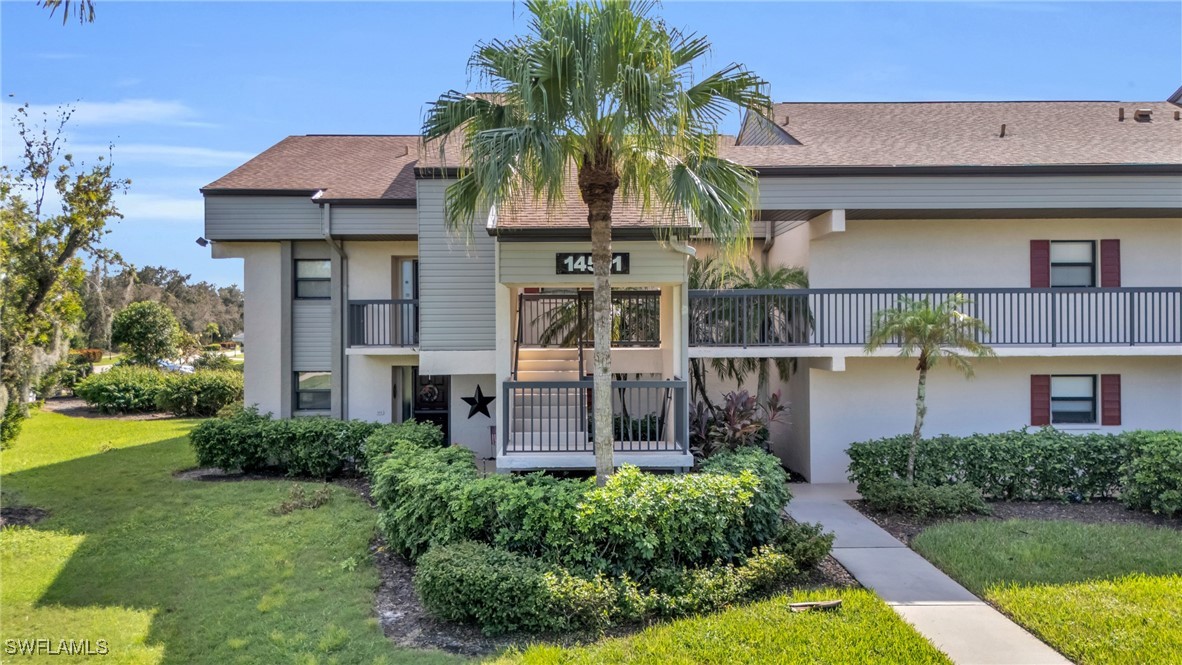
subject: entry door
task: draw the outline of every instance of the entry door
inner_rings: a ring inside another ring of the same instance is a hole
[[[414,380],[414,420],[421,422],[430,422],[439,426],[443,430],[445,442],[450,442],[449,433],[449,391],[450,385],[449,376],[442,376],[420,375],[416,367],[413,372]]]

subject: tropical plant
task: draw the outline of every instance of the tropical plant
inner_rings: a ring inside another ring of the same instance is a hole
[[[960,308],[973,302],[962,294],[952,294],[934,305],[929,298],[915,299],[901,295],[896,307],[876,311],[865,349],[869,354],[887,345],[898,344],[902,358],[918,357],[916,368],[919,373],[916,397],[916,414],[907,464],[907,482],[914,482],[916,455],[926,414],[926,386],[928,371],[943,359],[970,379],[974,375],[969,356],[986,357],[995,355],[991,347],[978,341],[978,337],[989,332],[988,326],[981,320],[963,313]]]
[[[782,403],[779,391],[775,392],[762,402],[744,390],[727,393],[719,405],[711,406],[700,400],[690,411],[690,436],[691,450],[698,459],[709,458],[717,452],[758,445],[766,448],[770,424],[778,419],[786,410],[786,406]]]
[[[590,226],[594,279],[593,292],[595,443],[597,481],[602,485],[614,468],[610,382],[611,303],[610,278],[612,215],[617,196],[640,207],[646,218],[671,224],[691,217],[724,247],[740,248],[749,234],[749,214],[756,197],[757,178],[751,170],[717,155],[719,122],[735,107],[766,116],[770,107],[765,81],[737,63],[696,79],[694,75],[710,46],[706,38],[672,29],[653,15],[653,2],[564,3],[532,0],[524,4],[530,16],[528,35],[478,44],[469,63],[470,72],[491,94],[446,93],[429,107],[423,128],[424,139],[437,145],[442,157],[457,136],[466,165],[444,196],[447,227],[470,233],[477,211],[514,204],[530,191],[535,202],[560,203],[567,185],[577,186]]]

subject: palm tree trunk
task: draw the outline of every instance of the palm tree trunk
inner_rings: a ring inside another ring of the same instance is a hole
[[[612,317],[610,280],[611,258],[611,202],[609,198],[606,212],[590,207],[589,218],[591,230],[594,283],[592,308],[594,348],[593,355],[593,398],[594,446],[597,484],[603,486],[614,469],[611,375],[611,333]]]
[[[926,384],[928,368],[926,363],[922,358],[919,367],[919,375],[916,399],[916,415],[907,464],[907,476],[908,482],[914,483],[915,477],[915,467],[917,452],[927,408],[926,403]]]

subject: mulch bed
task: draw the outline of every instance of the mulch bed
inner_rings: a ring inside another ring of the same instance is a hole
[[[1095,524],[1138,524],[1182,530],[1182,518],[1171,518],[1129,509],[1116,500],[1099,500],[1088,503],[1069,503],[1058,501],[1034,501],[990,502],[992,515],[966,515],[950,518],[918,518],[913,516],[882,512],[873,510],[863,501],[857,500],[848,503],[892,535],[909,546],[914,538],[926,528],[940,523],[985,520],[1056,520]]]
[[[0,528],[16,526],[26,526],[31,525],[44,519],[49,516],[49,511],[39,508],[27,506],[0,506]]]
[[[45,400],[41,408],[43,411],[57,413],[68,416],[95,419],[131,421],[161,420],[175,418],[173,414],[166,412],[157,412],[114,414],[103,413],[89,406],[82,399],[75,397],[53,397]]]

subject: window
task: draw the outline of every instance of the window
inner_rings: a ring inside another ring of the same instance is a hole
[[[1095,287],[1095,243],[1091,241],[1051,241],[1050,246],[1050,287]]]
[[[1096,377],[1092,375],[1058,375],[1051,377],[1050,387],[1051,399],[1051,424],[1088,424],[1097,422],[1096,405]]]
[[[331,269],[331,262],[327,259],[321,259],[307,260],[295,260],[295,298],[300,299],[330,299]]]
[[[329,410],[331,406],[331,389],[332,379],[331,372],[296,372],[295,377],[295,411]]]

